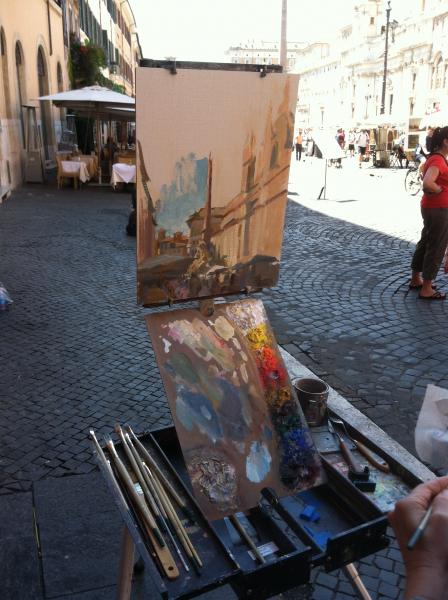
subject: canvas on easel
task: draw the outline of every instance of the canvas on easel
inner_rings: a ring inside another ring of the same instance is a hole
[[[262,78],[259,72],[239,70],[206,70],[198,68],[178,69],[175,75],[165,68],[140,67],[136,74],[137,162],[137,273],[138,301],[145,306],[183,300],[228,294],[275,285],[278,277],[293,135],[298,78],[291,74],[269,73]]]

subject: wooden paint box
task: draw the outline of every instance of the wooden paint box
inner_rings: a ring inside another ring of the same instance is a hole
[[[188,524],[188,519],[182,520],[204,564],[200,577],[191,568],[188,573],[179,565],[180,577],[170,580],[162,576],[151,555],[151,550],[134,515],[128,510],[115,486],[108,468],[100,463],[100,467],[116,500],[127,527],[154,587],[154,598],[170,600],[182,600],[195,597],[206,591],[230,584],[239,598],[253,597],[261,600],[308,582],[312,567],[322,563],[328,572],[386,547],[388,543],[386,535],[387,519],[371,502],[330,464],[325,461],[328,483],[287,498],[279,499],[267,489],[258,506],[241,517],[243,524],[259,549],[267,553],[264,565],[251,558],[250,550],[227,519],[209,522],[203,517],[191,492],[191,487],[174,426],[146,433],[139,438],[164,471],[166,477],[185,500],[194,518],[194,524]],[[320,518],[316,521],[306,520],[300,515],[312,505]],[[114,445],[121,454],[120,443]]]

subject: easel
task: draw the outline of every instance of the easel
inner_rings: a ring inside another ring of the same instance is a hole
[[[325,159],[324,182],[324,184],[321,190],[317,199],[319,200],[321,199],[325,200],[326,198],[327,177],[328,162],[328,161],[329,160]],[[323,198],[322,196],[323,193]]]
[[[168,590],[160,574],[156,572],[154,578],[154,563],[148,550],[145,545],[128,508],[129,520],[124,514],[125,525],[122,535],[121,547],[117,586],[117,600],[130,600],[132,587],[132,576],[147,565],[153,579],[153,583],[158,585],[159,590]],[[281,67],[274,68],[257,65],[231,65],[215,63],[176,63],[176,61],[141,61],[141,66],[145,66],[168,69],[172,75],[176,75],[178,68],[198,68],[214,70],[228,70],[230,66],[234,70],[259,72],[260,77],[265,77],[268,72],[281,72]],[[199,310],[203,316],[210,317],[215,310],[213,298],[199,300]],[[327,159],[325,165],[325,184],[321,191],[320,197],[325,193],[327,177]],[[135,553],[140,554],[140,559],[135,563]],[[340,158],[341,156],[337,154],[326,158]],[[200,590],[194,591],[198,594],[203,593],[205,589]],[[367,600],[370,596],[362,595],[362,599]],[[121,495],[124,504],[126,507],[126,499]],[[352,581],[354,576],[347,572]],[[223,585],[222,578],[217,585]],[[118,487],[118,494],[122,493]],[[272,578],[273,570],[270,571]],[[292,572],[297,577],[296,572]],[[339,151],[343,155],[339,147]]]
[[[324,184],[317,198],[319,200],[326,200],[327,180],[328,160],[338,160],[345,158],[345,154],[333,136],[327,132],[321,131],[316,131],[313,138],[314,146],[314,150],[313,155],[317,157],[325,160],[324,180]]]

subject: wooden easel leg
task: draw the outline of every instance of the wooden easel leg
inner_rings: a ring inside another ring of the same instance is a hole
[[[134,566],[134,544],[126,526],[124,527],[122,537],[121,555],[120,559],[116,600],[131,600],[132,579]]]
[[[352,562],[343,567],[343,571],[347,577],[354,591],[357,595],[359,599],[364,600],[372,600],[372,599],[368,591],[364,585],[356,568]]]

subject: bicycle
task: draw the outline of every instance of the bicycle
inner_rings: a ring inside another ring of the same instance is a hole
[[[404,183],[405,189],[408,193],[414,196],[422,191],[422,174],[420,169],[418,165],[409,167],[406,174]]]

